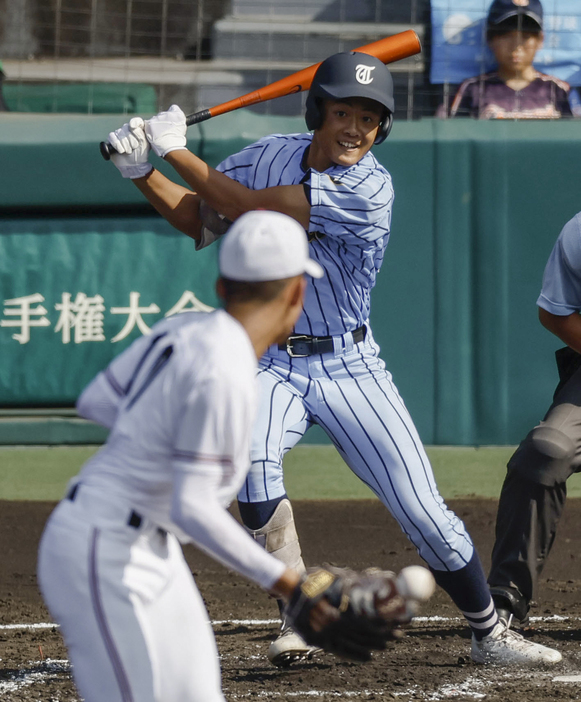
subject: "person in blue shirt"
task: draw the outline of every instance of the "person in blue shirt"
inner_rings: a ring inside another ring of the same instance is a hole
[[[565,505],[568,477],[581,470],[581,314],[581,211],[565,225],[554,246],[545,268],[541,292],[537,301],[540,323],[567,345],[555,353],[560,379],[551,404],[543,420],[527,434],[509,461],[507,474],[501,491],[496,524],[496,536],[488,582],[500,616],[509,624],[526,626],[531,602],[535,595],[539,579],[556,536],[557,526]]]

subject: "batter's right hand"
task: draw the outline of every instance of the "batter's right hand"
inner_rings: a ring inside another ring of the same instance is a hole
[[[161,112],[145,122],[145,132],[148,140],[156,154],[162,158],[172,151],[179,150],[185,150],[187,141],[186,136],[187,127],[185,114],[178,106],[174,104],[166,111]]]
[[[111,160],[118,169],[123,177],[133,179],[143,177],[153,169],[148,160],[150,148],[144,130],[144,120],[140,117],[134,117],[121,128],[110,133],[108,138],[109,142],[114,148],[115,152],[111,154]]]

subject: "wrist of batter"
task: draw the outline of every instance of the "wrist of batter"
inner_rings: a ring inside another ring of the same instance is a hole
[[[137,164],[129,166],[124,166],[122,171],[121,171],[124,178],[136,179],[141,178],[146,176],[152,171],[153,167],[150,163],[146,162],[146,163]]]
[[[163,155],[164,160],[167,156],[169,154],[176,151],[186,151],[188,150],[186,146],[177,145],[172,147],[171,147],[164,151]]]
[[[137,176],[133,176],[131,179],[135,181],[140,180],[146,181],[155,171],[156,169],[150,164],[148,164],[150,167],[146,172],[141,175]]]

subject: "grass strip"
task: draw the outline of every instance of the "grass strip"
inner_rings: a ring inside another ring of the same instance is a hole
[[[84,462],[98,450],[99,446],[63,446],[25,447],[0,447],[0,500],[58,500],[64,494],[68,480],[77,473]],[[472,497],[498,499],[506,469],[506,464],[515,448],[510,446],[492,447],[468,447],[428,446],[426,450],[432,464],[440,492],[445,499]],[[294,448],[285,458],[285,482],[289,496],[293,499],[368,499],[374,496],[366,485],[353,474],[333,447],[328,445],[310,445],[304,444]],[[568,496],[581,497],[581,482],[578,476],[573,476],[568,482]]]

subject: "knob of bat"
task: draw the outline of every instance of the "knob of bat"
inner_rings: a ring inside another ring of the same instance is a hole
[[[111,154],[113,150],[113,149],[108,142],[101,142],[100,144],[100,148],[101,156],[102,156],[104,160],[110,160]]]

